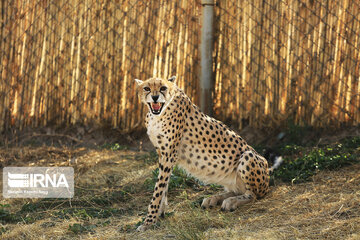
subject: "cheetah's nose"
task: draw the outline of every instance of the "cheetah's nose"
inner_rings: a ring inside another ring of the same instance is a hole
[[[153,101],[156,103],[159,98],[159,95],[154,95],[156,96],[152,96]]]

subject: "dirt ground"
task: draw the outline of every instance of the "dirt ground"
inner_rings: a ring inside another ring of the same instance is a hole
[[[270,193],[264,198],[241,207],[233,212],[223,212],[218,208],[203,211],[200,206],[201,199],[222,190],[215,187],[197,185],[171,189],[169,193],[169,208],[165,217],[155,228],[139,234],[135,229],[145,216],[147,207],[151,197],[152,191],[147,182],[156,166],[156,157],[147,151],[130,150],[125,146],[117,145],[115,149],[92,148],[40,147],[15,147],[0,150],[0,166],[73,166],[75,170],[75,197],[70,200],[48,199],[0,199],[0,239],[7,239],[360,239],[360,164],[356,164],[334,171],[323,171],[313,177],[311,181],[299,184],[285,184],[276,179]]]

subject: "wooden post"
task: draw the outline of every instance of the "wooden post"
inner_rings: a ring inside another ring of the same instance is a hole
[[[207,114],[212,115],[212,106],[213,84],[213,63],[212,59],[213,45],[213,29],[214,7],[214,0],[202,0],[202,18],[201,41],[201,63],[200,86],[200,106],[201,110]]]

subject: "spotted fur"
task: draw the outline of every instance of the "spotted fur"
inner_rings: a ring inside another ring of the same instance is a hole
[[[204,199],[202,204],[202,208],[210,208],[221,204],[221,209],[225,211],[233,211],[240,205],[251,201],[259,197],[263,197],[269,190],[269,174],[274,169],[268,167],[267,160],[256,152],[253,148],[248,145],[244,139],[221,122],[203,113],[199,109],[181,89],[176,86],[174,77],[168,80],[152,78],[145,81],[137,80],[140,98],[149,108],[149,112],[146,117],[145,123],[149,137],[159,155],[159,173],[151,202],[148,208],[148,214],[143,225],[138,228],[139,232],[145,230],[157,221],[160,215],[164,213],[167,202],[167,196],[168,184],[173,167],[177,164],[189,173],[204,182],[222,185],[226,192]],[[154,114],[153,106],[157,107],[157,95],[161,95],[163,106],[160,113]],[[282,159],[278,159],[277,166]]]

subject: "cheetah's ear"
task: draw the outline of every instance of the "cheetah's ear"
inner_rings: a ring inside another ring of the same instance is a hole
[[[137,79],[135,79],[136,83],[140,86],[144,81]]]
[[[175,83],[176,79],[176,76],[172,76],[172,77],[167,80],[174,83]]]

